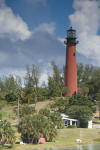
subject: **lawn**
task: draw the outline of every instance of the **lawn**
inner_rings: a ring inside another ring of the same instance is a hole
[[[10,150],[29,150],[38,149],[49,148],[56,147],[73,146],[81,143],[76,143],[76,139],[81,139],[82,141],[81,145],[82,144],[87,144],[100,142],[100,130],[98,129],[78,129],[80,128],[76,129],[77,128],[73,129],[68,129],[68,128],[66,129],[62,129],[58,130],[58,134],[54,142],[51,142],[42,144],[34,145],[30,144],[20,145],[18,144],[14,145],[12,149]],[[17,117],[15,113],[13,111],[14,107],[12,106],[7,106],[5,107],[1,110],[1,111],[3,118],[3,119],[7,119],[12,125],[15,130],[17,139],[17,141],[20,141],[20,133],[19,135],[15,126],[17,122]],[[44,108],[51,102],[49,101],[45,102],[41,102],[37,103],[36,107],[38,112],[41,108]],[[1,150],[3,150],[2,146],[0,149]],[[33,103],[32,105],[34,106]],[[5,147],[4,149],[6,149]],[[97,114],[96,115],[97,117]]]
[[[43,144],[33,145],[32,144],[18,145],[17,144],[15,145],[14,146],[11,150],[30,150],[37,149],[50,148],[57,147],[72,146],[79,144],[81,143],[76,143],[76,139],[77,139],[81,138],[82,142],[81,144],[87,144],[100,142],[100,130],[98,129],[60,129],[59,131],[58,129],[58,134],[54,142],[49,142],[48,144],[48,142]]]

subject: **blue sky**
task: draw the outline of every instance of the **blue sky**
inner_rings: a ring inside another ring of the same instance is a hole
[[[13,12],[17,15],[17,14],[21,16],[28,25],[29,29],[32,30],[36,27],[45,22],[46,23],[55,22],[56,24],[56,29],[55,33],[58,35],[63,36],[65,36],[65,31],[69,26],[70,25],[68,17],[74,10],[72,7],[73,1],[74,0],[44,0],[44,1],[42,0],[38,2],[31,2],[35,0],[13,0],[11,3],[11,0],[7,0],[6,3],[11,9],[12,7]]]
[[[38,64],[40,67],[42,73],[41,77],[41,81],[47,80],[47,72],[51,72],[50,62],[55,59],[56,64],[62,67],[65,63],[65,52],[64,39],[66,35],[66,30],[71,26],[77,30],[77,35],[79,42],[77,46],[77,62],[79,63],[81,62],[85,64],[91,64],[96,66],[100,66],[100,32],[99,34],[100,28],[100,1],[94,0],[35,0],[0,0],[0,58],[1,56],[0,63],[0,75],[7,75],[11,74],[16,75],[23,77],[25,76],[25,68],[27,64]]]

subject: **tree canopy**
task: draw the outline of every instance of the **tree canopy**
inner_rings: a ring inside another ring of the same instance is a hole
[[[4,121],[0,121],[0,143],[3,145],[7,143],[10,144],[14,144],[15,142],[15,133],[11,126],[11,124],[5,120]]]

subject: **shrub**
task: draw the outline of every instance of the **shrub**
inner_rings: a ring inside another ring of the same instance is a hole
[[[18,128],[19,133],[21,133],[21,137],[23,141],[23,142],[28,143],[33,143],[37,144],[39,139],[39,138],[43,137],[47,140],[46,141],[50,142],[54,139],[57,134],[57,130],[55,129],[55,125],[51,120],[46,118],[45,116],[43,117],[44,116],[37,114],[39,115],[27,116],[23,117],[20,122]]]
[[[20,118],[21,117],[23,117],[29,115],[27,116],[34,114],[36,112],[35,107],[29,106],[28,104],[24,104],[26,105],[20,106],[19,111]],[[15,110],[13,110],[16,114],[17,116],[18,110],[17,106],[16,108],[13,109]]]
[[[15,142],[15,133],[11,126],[11,124],[5,120],[4,121],[0,121],[0,140],[2,145],[7,144],[14,144]]]
[[[19,114],[20,112],[20,117],[22,117],[26,115],[31,115],[35,113],[35,107],[30,106],[26,104],[27,105],[25,105],[21,107],[20,106],[20,111]]]
[[[77,128],[77,126],[73,125],[69,125],[68,128]]]
[[[88,121],[86,120],[80,120],[80,127],[83,128],[88,128]]]
[[[8,103],[9,102],[13,102],[17,100],[17,98],[15,94],[15,93],[12,92],[5,95],[7,96],[5,97]]]

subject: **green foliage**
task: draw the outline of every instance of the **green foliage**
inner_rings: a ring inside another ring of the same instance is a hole
[[[12,128],[10,123],[5,120],[6,121],[0,121],[0,141],[2,145],[7,144],[5,143],[10,144],[14,144],[15,142],[15,134],[13,129]]]
[[[87,87],[82,87],[82,92],[85,96],[88,95],[89,91],[89,88]]]
[[[68,128],[77,128],[77,126],[73,125],[69,125]]]
[[[100,83],[100,68],[99,68],[95,69],[95,70],[91,79],[91,80],[88,81],[87,84],[89,88],[89,93],[94,97],[95,97],[97,92],[98,94],[100,90],[100,85],[99,87]]]
[[[20,122],[18,127],[18,131],[21,133],[21,137],[24,142],[27,143],[38,143],[38,141],[40,137],[44,137],[46,140],[46,141],[50,142],[56,137],[57,133],[56,127],[59,128],[63,128],[64,126],[64,124],[61,118],[61,117],[60,113],[50,112],[50,110],[46,109],[41,109],[38,114],[30,115],[23,115]]]
[[[38,101],[45,101],[43,100],[49,99],[49,91],[47,87],[39,87],[39,92]]]
[[[39,114],[46,118],[50,120],[54,123],[55,127],[57,127],[59,129],[64,128],[64,122],[62,120],[61,116],[59,112],[53,112],[51,113],[49,109],[41,109],[39,112]]]
[[[82,120],[80,120],[80,127],[83,128],[88,128],[88,121],[84,119]]]
[[[74,105],[72,106],[70,106],[67,111],[67,114],[72,118],[78,119],[79,121],[82,120],[87,120],[87,121],[92,119],[93,112],[92,111],[88,106],[84,106]]]
[[[31,115],[35,113],[36,112],[34,107],[30,106],[26,104],[27,105],[25,105],[21,107],[20,108],[20,112],[19,110],[20,117],[22,117],[26,115]]]
[[[16,78],[11,75],[7,77],[5,76],[2,78],[0,78],[0,91],[3,92],[9,93],[10,92],[14,92],[16,89],[21,87],[21,81],[20,77],[16,76]]]
[[[17,76],[15,79],[11,74],[9,77],[5,77],[5,83],[6,89],[8,92],[12,92],[21,87],[21,81],[20,77]]]
[[[56,137],[57,133],[57,131],[55,127],[55,124],[50,120],[45,119],[44,121],[43,119],[43,131],[42,129],[43,137],[47,140],[45,141],[52,142],[55,137]]]
[[[95,70],[96,69],[92,67],[94,66],[85,65],[84,67],[84,65],[80,63],[80,64],[77,65],[77,75],[78,87],[82,87],[87,85],[87,81],[88,83],[91,79]]]
[[[46,138],[47,141],[52,141],[55,137],[57,133],[57,131],[56,131],[54,123],[50,120],[46,118],[41,115],[35,115],[31,116],[26,116],[22,118],[20,122],[18,127],[18,131],[21,133],[21,137],[23,141],[23,142],[28,143],[35,143],[37,144],[40,137],[42,137]]]
[[[64,72],[61,72],[58,67],[53,60],[51,63],[53,70],[53,74],[51,77],[49,74],[48,79],[48,88],[50,93],[49,94],[50,96],[55,97],[59,97],[60,95],[60,97],[64,96],[64,93],[69,91],[67,90],[69,89],[65,88],[64,81]]]
[[[53,73],[52,75],[48,75],[48,84],[47,86],[44,82],[40,88],[39,84],[40,76],[40,71],[38,66],[33,64],[32,66],[27,66],[26,71],[26,75],[24,79],[25,86],[26,87],[22,88],[21,80],[19,77],[15,77],[11,75],[7,77],[5,76],[1,78],[0,79],[0,101],[5,99],[9,102],[11,102],[15,101],[15,99],[18,100],[18,92],[15,92],[20,89],[22,94],[23,93],[24,93],[19,99],[20,103],[26,103],[30,104],[31,103],[35,103],[35,105],[37,101],[43,101],[49,98],[54,97],[60,97],[64,96],[65,93],[69,91],[69,89],[67,88],[65,88],[64,81],[64,67],[61,71],[55,63],[53,60],[51,63],[53,71]],[[78,64],[77,68],[77,72],[78,88],[79,86],[82,90],[82,94],[86,96],[87,95],[95,99],[96,98],[96,94],[100,92],[100,86],[99,88],[100,82],[100,68],[98,68],[88,65]],[[16,98],[17,96],[17,99]]]
[[[27,69],[26,67],[27,71],[25,79],[25,87],[27,92],[27,96],[31,95],[29,94],[33,95],[34,99],[34,101],[35,105],[37,101],[37,97],[39,96],[39,87],[38,83],[39,85],[40,74],[39,67],[33,64],[32,67],[28,66],[27,65]]]
[[[22,118],[20,122],[18,127],[18,131],[21,133],[21,137],[23,141],[23,142],[28,143],[38,143],[38,139],[42,136],[40,129],[41,123],[37,116],[26,116]]]
[[[2,114],[0,112],[0,120],[2,120]]]
[[[17,100],[17,98],[14,92],[12,92],[7,94],[6,94],[5,98],[7,101],[8,102],[13,102]]]
[[[61,113],[65,113],[69,103],[69,97],[64,98],[66,99],[61,98],[56,100],[55,101],[54,103],[50,105],[50,108],[54,111],[60,112]]]
[[[80,122],[80,126],[82,121],[83,122],[84,122],[85,125],[85,122],[88,122],[88,120],[92,119],[93,113],[93,111],[94,113],[96,109],[94,108],[96,108],[95,103],[94,103],[90,100],[88,96],[86,96],[83,94],[75,94],[71,97],[67,97],[64,99],[58,99],[58,100],[53,103],[55,104],[51,104],[51,108],[53,111],[57,111],[61,113],[65,113],[65,114],[69,115],[69,117],[76,119],[78,119]]]
[[[19,109],[19,116],[21,117],[33,115],[36,111],[35,108],[36,107],[30,106],[27,104],[23,105],[21,105]],[[18,113],[17,110],[18,112],[17,108],[15,109],[14,110],[16,114]]]
[[[49,118],[51,114],[49,109],[45,108],[43,110],[42,108],[39,112],[40,115],[45,116]]]
[[[100,68],[91,66],[89,65],[85,65],[85,66],[82,64],[78,64],[77,67],[77,73],[78,87],[81,87],[83,92],[83,93],[87,95],[88,94],[93,98],[95,98],[97,93],[99,93],[100,89]]]
[[[88,97],[81,94],[76,94],[69,98],[69,102],[68,106],[69,105],[67,109],[66,108],[66,113],[72,118],[76,119],[80,121],[80,127],[87,127],[88,125],[88,121],[92,119],[93,113],[94,111],[95,113],[95,107],[94,107],[95,105],[92,101],[88,99]]]
[[[69,104],[68,105],[70,106],[75,105],[79,106],[77,105],[82,106],[88,106],[94,113],[96,109],[95,110],[96,106],[95,108],[95,103],[90,100],[89,97],[82,94],[74,94],[73,96],[69,98]]]
[[[58,129],[60,129],[64,128],[64,123],[61,117],[61,114],[59,112],[55,112],[50,114],[52,115],[50,116],[52,121]]]
[[[99,109],[99,121],[100,119],[100,92],[98,93],[96,93],[96,98],[95,96],[96,100],[96,103]]]

